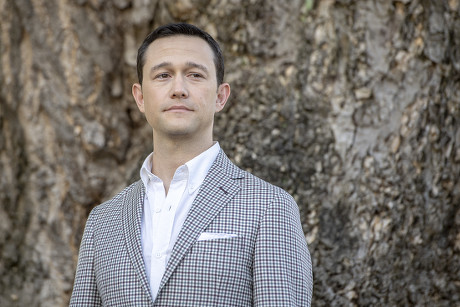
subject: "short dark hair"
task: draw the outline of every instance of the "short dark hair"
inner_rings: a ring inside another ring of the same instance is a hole
[[[139,82],[142,85],[143,77],[143,67],[146,61],[145,56],[146,51],[151,43],[157,39],[167,37],[179,35],[194,36],[201,38],[207,42],[214,54],[214,61],[216,72],[217,84],[218,86],[223,83],[224,73],[224,61],[221,49],[219,45],[210,34],[193,25],[185,23],[174,23],[161,26],[156,29],[147,36],[138,50],[137,59],[137,71]]]

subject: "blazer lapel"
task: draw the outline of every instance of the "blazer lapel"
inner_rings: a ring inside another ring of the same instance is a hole
[[[208,173],[190,210],[175,244],[160,285],[159,292],[166,283],[177,266],[185,255],[189,248],[194,244],[198,237],[226,205],[239,191],[240,187],[235,179],[240,179],[244,177],[244,173],[231,162],[221,150]]]
[[[145,292],[150,298],[152,300],[150,289],[146,275],[142,253],[141,240],[141,222],[143,211],[143,206],[145,194],[145,190],[141,181],[137,181],[127,193],[123,202],[123,223],[124,235],[127,247],[128,254],[133,266],[139,277],[143,288]]]

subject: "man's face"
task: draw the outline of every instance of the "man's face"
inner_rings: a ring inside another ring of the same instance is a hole
[[[157,39],[150,44],[145,54],[145,63],[143,69],[143,85],[135,84],[133,88],[133,95],[141,112],[145,113],[146,118],[153,130],[154,138],[185,138],[198,141],[212,139],[212,133],[214,114],[222,110],[230,93],[230,88],[228,84],[223,84],[217,87],[216,72],[213,60],[213,52],[207,43],[199,37],[179,35]]]

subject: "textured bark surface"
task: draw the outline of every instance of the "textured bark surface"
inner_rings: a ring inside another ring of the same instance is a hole
[[[135,66],[137,48],[147,33],[160,24],[176,21],[186,21],[200,26],[217,38],[225,52],[227,70],[226,79],[232,86],[232,95],[226,110],[216,117],[216,138],[232,159],[243,168],[288,190],[298,202],[314,265],[314,306],[427,306],[457,306],[460,301],[460,0],[295,0],[291,1],[227,0],[113,0],[0,0],[0,306],[65,306],[70,296],[81,236],[87,215],[92,207],[107,199],[138,177],[139,164],[151,149],[151,131],[130,96],[130,85],[136,81]]]

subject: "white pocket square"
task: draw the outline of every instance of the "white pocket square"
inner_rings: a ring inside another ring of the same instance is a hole
[[[221,233],[212,233],[204,232],[199,236],[198,241],[212,240],[221,239],[225,239],[237,237],[239,236],[237,234]]]

